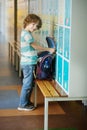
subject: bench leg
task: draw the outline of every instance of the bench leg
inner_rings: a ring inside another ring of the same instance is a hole
[[[18,62],[19,58],[18,60],[18,54],[16,52],[16,71],[18,71],[19,67],[18,66]]]
[[[45,100],[45,106],[44,110],[45,108],[44,113],[44,130],[48,130],[48,101],[46,97]]]
[[[37,85],[35,83],[34,90],[34,106],[37,107]]]

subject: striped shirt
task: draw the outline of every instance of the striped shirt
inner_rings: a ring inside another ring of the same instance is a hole
[[[31,45],[32,42],[34,42],[34,38],[33,38],[31,33],[25,30],[22,30],[21,35],[21,59],[20,64],[23,65],[33,65],[37,63],[37,52]]]

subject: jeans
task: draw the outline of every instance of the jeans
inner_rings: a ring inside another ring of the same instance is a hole
[[[23,73],[23,83],[21,92],[20,96],[20,100],[19,105],[20,107],[24,107],[28,105],[30,101],[30,97],[32,92],[33,86],[33,80],[34,76],[33,75],[34,65],[23,65],[25,66],[21,66]]]

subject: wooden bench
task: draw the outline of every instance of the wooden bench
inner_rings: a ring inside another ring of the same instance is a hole
[[[44,101],[45,105],[44,110],[44,130],[48,130],[48,106],[50,101],[72,101],[79,100],[77,101],[81,100],[86,103],[85,105],[87,105],[87,101],[87,97],[82,98],[84,97],[73,97],[75,96],[72,97],[68,96],[64,91],[58,84],[56,81],[52,80],[53,81],[45,80],[37,80],[36,78],[35,83],[35,92],[34,105],[37,106],[37,87],[40,89],[44,97]]]
[[[37,91],[36,93],[37,89],[38,86],[41,91],[44,97],[45,106],[44,109],[44,130],[48,130],[48,103],[51,101],[62,101],[68,98],[67,94],[65,93],[63,89],[59,88],[61,87],[57,85],[59,84],[55,83],[57,82],[53,80],[52,81],[46,80],[37,80],[36,78],[35,83],[35,108],[37,105],[37,93],[36,95]]]
[[[16,71],[18,71],[19,78],[20,76],[21,78],[21,74],[20,61],[20,42],[17,41],[15,44],[16,56]]]
[[[10,63],[14,66],[15,66],[16,59],[15,58],[15,50],[16,52],[15,47],[15,41],[11,42],[8,42],[8,50]]]
[[[15,70],[18,71],[19,78],[20,76],[21,78],[21,74],[20,63],[20,42],[16,41],[18,42],[15,41],[13,42],[8,42],[8,46],[9,58],[10,62],[14,67],[15,65]]]

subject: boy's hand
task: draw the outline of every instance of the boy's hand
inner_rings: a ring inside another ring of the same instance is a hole
[[[49,52],[51,53],[55,53],[56,49],[55,51],[55,48],[49,48]]]

